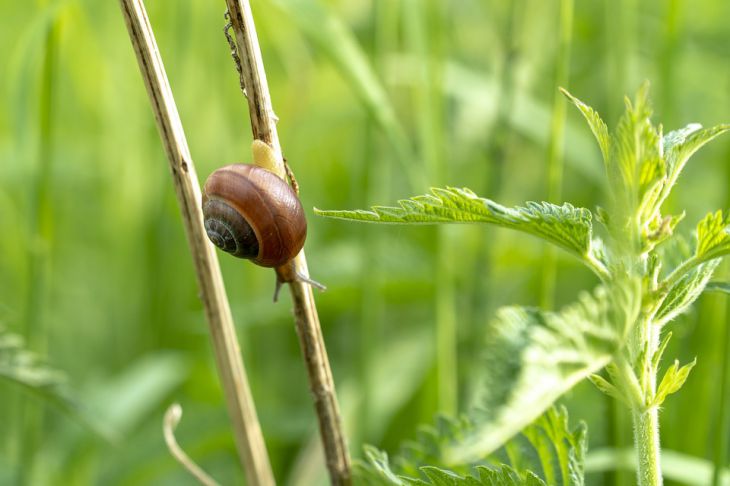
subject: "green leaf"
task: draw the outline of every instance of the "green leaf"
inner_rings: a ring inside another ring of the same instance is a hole
[[[730,251],[730,214],[723,216],[722,210],[717,212],[708,214],[697,226],[697,245],[695,254],[697,261],[707,261],[727,255]]]
[[[712,276],[719,263],[719,260],[714,260],[699,265],[685,274],[675,282],[669,290],[656,313],[654,318],[657,325],[661,327],[688,309],[695,300],[700,296],[709,280]]]
[[[690,363],[679,368],[679,363],[675,359],[675,361],[666,372],[657,390],[657,394],[652,403],[655,406],[661,406],[667,396],[678,391],[684,384],[691,370],[696,365],[696,359]]]
[[[652,357],[651,365],[654,372],[656,374],[660,362],[664,352],[672,336],[672,331],[666,333]]]
[[[626,110],[620,119],[611,142],[611,148],[608,172],[611,189],[615,197],[625,199],[626,210],[633,211],[635,204],[641,203],[645,195],[652,193],[652,189],[665,175],[666,169],[661,153],[661,135],[652,124],[650,119],[652,112],[648,102],[648,83],[644,83],[638,92],[633,103],[626,98]]]
[[[365,462],[356,461],[353,467],[354,474],[358,481],[358,484],[377,486],[390,484],[395,485],[403,485],[403,481],[392,472],[387,453],[369,445],[364,445]]]
[[[464,462],[486,455],[498,447],[544,411],[557,399],[581,380],[590,376],[610,362],[615,351],[621,346],[639,311],[637,282],[631,281],[612,285],[609,291],[601,286],[592,294],[582,294],[578,302],[557,313],[517,307],[502,308],[488,329],[488,340],[481,369],[483,377],[471,416],[477,425],[472,433],[453,446],[449,454],[451,462]]]
[[[399,454],[391,463],[385,453],[369,446],[365,448],[365,462],[355,463],[356,484],[375,485],[436,485],[473,486],[478,485],[501,486],[584,486],[584,466],[587,440],[585,424],[581,424],[573,431],[569,429],[567,411],[563,408],[558,409],[553,407],[522,431],[521,435],[514,438],[498,453],[473,462],[451,467],[444,463],[443,454],[448,445],[471,431],[472,425],[468,420],[457,421],[440,417],[436,426],[422,429],[417,440],[404,445]],[[535,472],[543,472],[544,477],[539,477]]]
[[[703,129],[701,124],[693,123],[681,129],[670,132],[663,138],[664,156],[667,164],[668,174],[668,181],[667,185],[671,188],[676,182],[688,159],[698,150],[707,143],[721,134],[730,130],[730,124],[725,124],[706,129]]]
[[[599,145],[605,164],[608,164],[610,149],[610,140],[607,127],[599,115],[594,109],[578,99],[564,89],[560,88],[561,92],[579,109],[588,123]]]
[[[607,380],[601,376],[597,374],[593,374],[588,377],[590,380],[600,391],[622,403],[628,407],[630,407],[630,403],[618,389],[612,384]]]
[[[471,223],[479,222],[493,224],[528,233],[550,242],[576,255],[580,258],[599,265],[592,251],[592,213],[587,209],[574,207],[567,203],[561,206],[548,203],[528,202],[526,207],[508,208],[488,199],[481,198],[468,189],[448,188],[432,188],[432,195],[425,195],[399,201],[399,207],[374,206],[371,211],[361,210],[346,211],[340,210],[323,211],[315,208],[315,214],[327,217],[368,222],[406,224]]]
[[[722,292],[730,295],[730,282],[722,282],[716,281],[714,282],[709,282],[705,287],[705,291],[716,292]]]
[[[639,311],[638,283],[633,280],[612,285],[609,291],[601,286],[592,294],[582,294],[578,302],[557,313],[517,307],[502,308],[488,329],[488,339],[480,369],[482,376],[470,415],[476,425],[470,434],[451,446],[448,455],[449,462],[460,463],[472,460],[490,453],[549,408],[554,401],[580,381],[595,373],[611,361],[614,353],[623,343]]]

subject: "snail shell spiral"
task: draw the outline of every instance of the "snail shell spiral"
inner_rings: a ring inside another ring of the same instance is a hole
[[[203,211],[205,228],[209,238],[214,245],[236,257],[250,259],[259,266],[270,267],[281,266],[295,257],[303,246],[306,236],[307,225],[302,206],[296,194],[288,184],[270,171],[255,165],[245,164],[233,164],[218,169],[207,179],[203,191]]]

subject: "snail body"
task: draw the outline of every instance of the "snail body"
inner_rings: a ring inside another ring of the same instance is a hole
[[[302,248],[306,239],[307,225],[302,205],[293,189],[276,174],[260,166],[251,164],[232,164],[218,169],[209,176],[203,188],[203,211],[205,228],[209,238],[214,245],[236,257],[249,259],[258,265],[266,267],[278,267],[292,260]]]

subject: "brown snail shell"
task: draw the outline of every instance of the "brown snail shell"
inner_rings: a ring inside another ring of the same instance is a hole
[[[301,202],[292,188],[275,174],[259,166],[248,164],[232,164],[218,169],[209,176],[203,188],[203,208],[205,229],[213,244],[236,257],[250,259],[258,265],[266,267],[282,266],[296,256],[302,248],[306,237],[307,225]]]

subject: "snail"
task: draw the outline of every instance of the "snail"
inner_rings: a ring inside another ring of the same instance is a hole
[[[237,257],[247,259],[260,266],[277,268],[277,294],[282,283],[301,280],[320,288],[323,286],[294,270],[294,277],[285,277],[288,272],[278,271],[295,258],[302,248],[306,239],[307,225],[303,207],[294,189],[284,180],[284,172],[277,170],[276,156],[268,144],[256,139],[253,144],[254,164],[233,164],[222,167],[212,173],[204,183],[202,205],[205,229],[209,239],[216,247]]]
[[[258,265],[266,267],[278,267],[293,259],[303,247],[307,226],[302,205],[291,187],[284,181],[268,170],[253,164],[233,164],[218,169],[208,178],[204,186],[203,207],[205,229],[209,238],[214,245],[236,257],[249,259]]]

